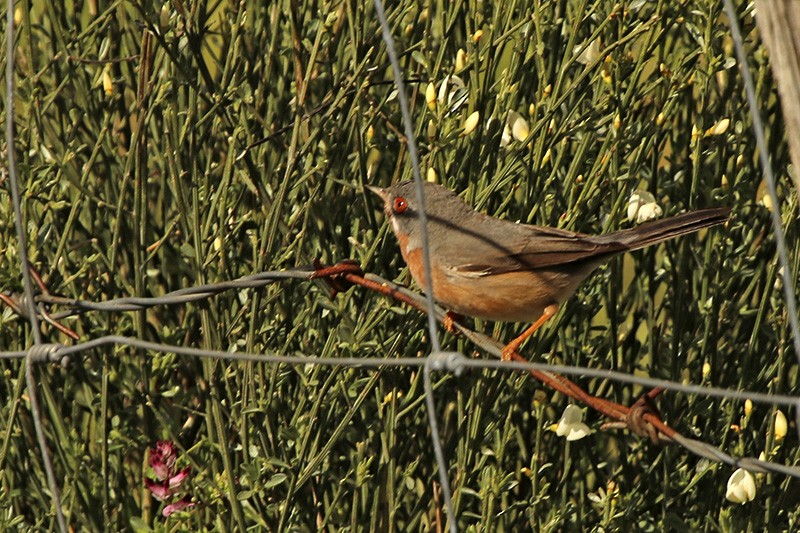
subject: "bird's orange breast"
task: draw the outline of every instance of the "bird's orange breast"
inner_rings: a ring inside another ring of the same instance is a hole
[[[433,282],[433,296],[437,303],[458,314],[495,321],[532,322],[540,317],[545,307],[560,303],[571,295],[590,270],[586,274],[546,269],[508,272],[500,274],[480,276],[460,273],[451,268],[443,267],[432,253],[431,275]],[[409,251],[401,239],[401,252],[415,281],[427,292],[428,286],[424,272],[422,249],[418,248]]]

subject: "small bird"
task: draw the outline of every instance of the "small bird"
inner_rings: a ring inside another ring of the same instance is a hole
[[[433,299],[450,310],[450,320],[454,314],[496,321],[533,323],[524,333],[506,345],[502,352],[502,359],[509,360],[523,342],[556,313],[559,307],[597,267],[619,254],[659,243],[683,235],[726,222],[731,210],[726,207],[703,209],[643,224],[633,228],[596,236],[554,228],[517,223],[489,216],[474,210],[453,192],[437,184],[424,182],[425,213],[427,217]],[[430,290],[424,273],[421,226],[414,182],[404,181],[388,188],[366,187],[384,200],[384,210],[400,246],[401,253],[415,281],[426,291]]]

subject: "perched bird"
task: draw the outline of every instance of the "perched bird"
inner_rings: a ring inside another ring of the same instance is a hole
[[[655,244],[725,222],[731,210],[725,207],[704,209],[646,223],[633,228],[595,236],[554,228],[517,223],[492,217],[474,210],[453,192],[437,184],[424,182],[425,213],[427,217],[433,299],[452,313],[496,321],[534,322],[524,333],[505,346],[502,359],[508,359],[530,335],[556,313],[559,305],[572,295],[590,273],[616,255]],[[415,281],[426,291],[431,290],[424,273],[421,226],[414,182],[406,181],[387,188],[367,187],[383,200],[385,213],[398,240],[402,255]]]

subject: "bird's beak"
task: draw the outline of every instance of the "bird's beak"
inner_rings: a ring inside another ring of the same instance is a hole
[[[374,186],[366,185],[365,188],[367,189],[378,196],[383,200],[385,201],[387,197],[387,193],[386,189]]]

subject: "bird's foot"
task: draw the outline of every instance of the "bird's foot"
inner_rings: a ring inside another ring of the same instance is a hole
[[[444,316],[442,323],[446,331],[454,335],[458,335],[460,333],[455,326],[456,324],[460,325],[463,324],[463,316],[453,312],[447,311]]]

